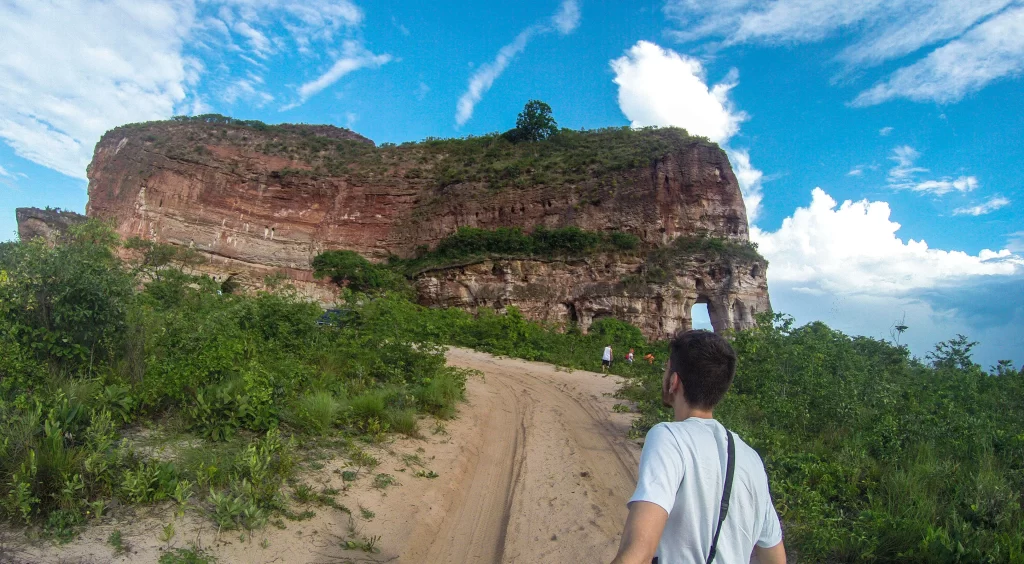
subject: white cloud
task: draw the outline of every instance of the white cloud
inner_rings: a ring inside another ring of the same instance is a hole
[[[16,179],[15,175],[9,172],[1,165],[0,166],[0,177],[3,177],[12,179]]]
[[[726,146],[729,140],[739,132],[741,123],[749,118],[747,114],[734,108],[728,94],[738,83],[738,72],[733,68],[721,83],[708,87],[703,66],[698,60],[646,41],[640,41],[619,58],[609,62],[615,74],[614,82],[619,86],[618,100],[620,108],[633,127],[654,126],[675,126],[684,128],[691,134],[704,136],[726,147],[743,194],[749,220],[753,221],[758,216],[762,197],[762,172],[751,165],[748,151],[744,149],[733,149]]]
[[[762,185],[763,173],[751,165],[748,151],[744,149],[728,149],[727,151],[740,187],[746,209],[748,222],[752,224],[759,217],[763,196]]]
[[[305,0],[298,2],[291,0],[196,0],[202,5],[216,9],[216,20],[223,24],[217,26],[222,34],[232,29],[249,43],[252,54],[262,57],[291,41],[302,54],[314,54],[311,45],[318,41],[329,45],[340,30],[359,26],[364,20],[363,12],[350,0]],[[279,29],[283,29],[286,34],[281,34]]]
[[[1022,42],[1020,9],[1014,6],[1016,0],[868,0],[852,2],[844,0],[724,0],[717,2],[702,2],[695,0],[669,0],[665,7],[665,14],[677,23],[678,29],[672,34],[683,42],[717,37],[724,46],[747,43],[780,45],[817,42],[837,36],[850,43],[835,56],[847,69],[868,67],[908,56],[917,60],[892,74],[888,80],[863,93],[854,100],[855,105],[868,105],[899,97],[922,101],[952,102],[998,78],[1019,73],[1024,56]],[[923,58],[917,53],[933,46],[940,46]]]
[[[882,127],[879,131],[879,135],[884,137],[890,135],[894,129],[894,128],[890,126]]]
[[[417,100],[423,100],[431,90],[430,86],[424,82],[421,81],[416,89],[415,93]]]
[[[967,95],[981,89],[991,82],[1004,77],[1019,75],[1024,67],[1024,7],[1006,11],[982,23],[959,38],[931,52],[924,58],[895,72],[885,81],[859,94],[851,104],[855,106],[866,106],[878,104],[896,98],[906,98],[917,101],[932,101],[940,103],[957,102]]]
[[[466,91],[457,102],[456,123],[460,126],[466,123],[472,116],[476,105],[482,98],[516,55],[524,50],[530,38],[539,30],[535,27],[530,27],[520,33],[513,41],[500,49],[494,61],[481,66],[471,77]]]
[[[519,33],[512,42],[502,47],[493,61],[482,65],[473,73],[468,82],[467,89],[459,99],[456,108],[456,126],[463,126],[472,116],[476,105],[514,58],[524,50],[530,40],[535,36],[553,31],[546,23],[531,25]],[[564,35],[571,33],[579,24],[580,12],[577,0],[563,0],[557,12],[550,18],[550,22],[558,32]]]
[[[314,95],[320,92],[351,72],[364,68],[377,68],[393,60],[392,56],[388,54],[375,54],[366,49],[361,43],[350,40],[344,42],[342,55],[327,71],[317,78],[300,86],[298,90],[300,102],[284,107],[290,109],[304,102]]]
[[[274,100],[274,97],[270,94],[257,88],[257,84],[262,83],[262,79],[255,77],[251,79],[239,79],[226,86],[220,93],[220,98],[228,104],[234,104],[237,100],[242,99],[247,101],[255,107],[258,108]]]
[[[961,176],[956,179],[928,180],[914,184],[909,188],[914,191],[931,193],[937,195],[943,195],[953,191],[962,193],[972,191],[978,187],[978,182],[975,176]]]
[[[558,11],[552,18],[552,23],[559,32],[564,35],[572,32],[578,27],[581,16],[579,5],[577,0],[563,0]]]
[[[981,204],[975,206],[958,208],[954,211],[954,215],[965,215],[978,216],[987,214],[1009,205],[1011,201],[1004,197],[996,196]]]
[[[207,79],[218,87],[215,96],[228,102],[245,98],[256,104],[268,103],[272,97],[257,86],[263,78],[253,75],[239,79],[226,63],[206,67],[189,52],[198,51],[213,55],[229,53],[249,59],[259,71],[268,68],[259,60],[294,49],[307,50],[313,42],[332,43],[338,33],[362,23],[362,12],[348,0],[307,0],[301,3],[279,0],[10,0],[0,3],[0,115],[0,136],[19,156],[73,177],[82,178],[96,142],[106,130],[125,123],[167,118],[177,113],[198,113],[212,110],[196,91]]]
[[[955,179],[948,177],[940,179],[918,180],[918,174],[929,172],[927,168],[915,166],[916,160],[920,157],[920,153],[908,145],[895,147],[890,158],[897,164],[888,172],[888,186],[893,189],[901,190],[906,189],[917,192],[928,193],[940,196],[952,192],[959,192],[963,193],[975,190],[980,184],[975,176],[961,176]]]
[[[1007,248],[1011,251],[1017,253],[1024,253],[1024,231],[1018,231],[1008,236]]]
[[[840,205],[819,187],[812,190],[812,202],[807,208],[798,208],[774,233],[751,227],[751,236],[770,263],[772,283],[844,295],[900,296],[977,276],[1008,276],[1024,272],[1024,260],[1007,249],[998,251],[982,250],[978,255],[929,248],[926,242],[911,240],[905,242],[895,234],[901,226],[890,219],[890,208],[886,202],[846,201]]]
[[[266,35],[252,27],[244,21],[240,21],[234,25],[234,30],[247,39],[255,54],[260,57],[265,58],[273,51],[272,41]]]
[[[723,81],[712,87],[707,84],[703,65],[696,59],[685,56],[647,41],[639,41],[622,56],[610,62],[615,75],[614,81],[619,87],[618,99],[620,108],[634,127],[657,125],[671,125],[684,127],[692,134],[705,136],[718,143],[725,143],[739,131],[741,123],[749,118],[745,112],[735,110],[728,96],[730,90],[736,86],[739,74],[733,69]]]
[[[847,174],[847,176],[859,176],[863,175],[864,165],[855,165]]]
[[[185,101],[194,63],[182,53],[183,44],[196,15],[192,3],[184,0],[138,0],[127,2],[18,0],[0,7],[3,31],[0,35],[0,136],[22,157],[76,178],[83,178],[95,143],[106,129],[124,123],[169,117]]]

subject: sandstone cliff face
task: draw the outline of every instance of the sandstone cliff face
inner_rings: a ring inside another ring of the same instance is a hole
[[[98,143],[90,169],[87,215],[113,220],[119,233],[193,247],[209,255],[211,274],[233,274],[250,285],[259,285],[266,274],[284,272],[309,296],[329,303],[330,286],[312,279],[310,261],[325,249],[350,249],[373,259],[413,255],[419,246],[431,246],[460,227],[578,227],[594,231],[621,230],[639,236],[650,249],[682,236],[706,235],[741,242],[747,240],[747,222],[740,191],[725,154],[718,147],[675,130],[576,134],[583,148],[509,146],[480,140],[438,141],[382,147],[347,130],[325,126],[252,127],[229,123],[200,123],[194,121],[144,124],[111,130]],[[649,336],[663,336],[689,324],[689,310],[695,301],[707,302],[717,329],[752,324],[752,313],[769,309],[764,264],[698,258],[662,284],[624,284],[624,279],[644,268],[642,253],[632,257],[594,257],[580,262],[500,261],[425,273],[417,281],[423,303],[467,308],[520,306],[530,318],[554,321],[577,320],[585,330],[592,319],[610,314],[638,324]]]
[[[53,240],[70,227],[83,222],[89,218],[78,213],[56,209],[22,208],[16,208],[16,215],[19,238],[26,241],[39,237],[49,240]]]

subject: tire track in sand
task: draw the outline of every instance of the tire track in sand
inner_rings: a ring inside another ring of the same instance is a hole
[[[469,350],[453,349],[448,353],[449,364],[483,371],[484,379],[472,379],[468,385],[468,403],[460,415],[458,439],[464,441],[461,484],[444,503],[447,507],[440,524],[420,524],[399,556],[402,562],[528,562],[608,560],[614,555],[626,513],[625,503],[634,488],[639,449],[625,438],[631,416],[611,412],[615,401],[609,397],[621,382],[616,378],[582,371],[564,372],[545,364],[499,358]]]

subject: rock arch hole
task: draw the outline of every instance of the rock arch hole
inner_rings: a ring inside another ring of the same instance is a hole
[[[692,329],[714,330],[711,320],[709,307],[706,298],[703,302],[699,299],[691,308],[691,313]]]

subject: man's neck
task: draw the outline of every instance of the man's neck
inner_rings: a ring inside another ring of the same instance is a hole
[[[675,421],[682,421],[692,417],[706,419],[713,419],[712,410],[690,406],[684,399],[680,398],[673,404],[674,418]]]

